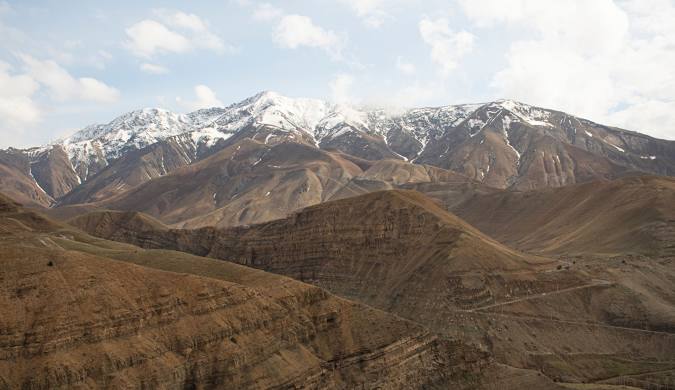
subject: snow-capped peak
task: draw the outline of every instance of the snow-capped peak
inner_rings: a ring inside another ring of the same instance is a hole
[[[60,142],[67,144],[71,144],[86,141],[92,141],[101,138],[108,140],[119,140],[125,142],[136,136],[143,134],[154,135],[155,137],[165,137],[183,132],[190,122],[189,118],[182,114],[176,114],[164,109],[156,108],[144,108],[121,115],[107,124],[90,125]],[[150,138],[143,135],[142,138]]]
[[[265,91],[245,101],[237,106],[238,110],[243,110],[249,113],[257,123],[281,128],[287,130],[300,129],[312,132],[317,125],[327,114],[330,110],[329,104],[322,100],[306,98],[290,98],[277,93],[269,91]]]
[[[482,106],[492,113],[505,110],[513,114],[511,119],[537,126],[552,126],[547,122],[550,112],[511,100],[500,100],[485,104],[467,104],[428,108],[402,109],[393,110],[338,104],[311,98],[291,98],[272,91],[263,91],[230,106],[202,109],[186,114],[178,114],[159,108],[146,108],[129,112],[105,124],[90,125],[71,136],[54,143],[62,145],[69,155],[73,165],[85,181],[89,175],[88,166],[101,167],[124,154],[126,150],[139,149],[174,136],[186,134],[180,142],[190,142],[189,149],[195,151],[203,145],[209,147],[249,126],[269,126],[281,131],[303,131],[313,137],[317,145],[326,140],[330,140],[350,132],[361,132],[381,137],[387,142],[392,130],[402,131],[419,142],[423,148],[428,142],[436,139],[450,128],[455,127],[468,120],[469,127],[482,126],[492,115],[485,118],[479,113]]]
[[[553,127],[553,125],[549,122],[550,112],[527,104],[507,99],[501,99],[490,104],[503,108],[514,114],[519,119],[533,126]]]

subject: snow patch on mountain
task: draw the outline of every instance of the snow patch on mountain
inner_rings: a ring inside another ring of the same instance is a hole
[[[505,142],[508,147],[513,150],[513,151],[516,155],[517,159],[516,164],[519,165],[521,157],[521,154],[510,142],[508,130],[510,129],[511,117],[508,115],[504,115],[502,119],[502,123]]]
[[[509,111],[517,116],[521,120],[532,126],[555,127],[550,122],[550,113],[547,111],[522,103],[517,102],[510,100],[498,100],[495,104]]]

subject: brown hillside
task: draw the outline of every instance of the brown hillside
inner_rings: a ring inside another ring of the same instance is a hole
[[[69,220],[68,224],[75,226],[96,236],[103,237],[117,241],[130,241],[123,236],[129,232],[158,231],[169,229],[159,221],[145,214],[134,212],[106,211],[95,211]]]
[[[563,254],[580,254],[585,253],[667,255],[675,255],[675,179],[662,177],[639,176],[604,182],[595,182],[554,189],[525,192],[502,191],[476,195],[453,207],[453,211],[482,231],[500,241],[524,250]]]
[[[325,203],[307,208],[287,218],[248,227],[221,229],[204,228],[195,230],[148,231],[125,234],[128,242],[151,248],[169,248],[227,260],[282,274],[318,285],[344,297],[351,298],[412,318],[433,316],[435,311],[461,307],[469,307],[493,301],[506,293],[505,285],[533,271],[553,267],[553,261],[516,252],[492,240],[443,209],[432,200],[414,191],[393,190],[374,193]],[[560,273],[558,282],[564,286],[580,283],[576,276]],[[547,289],[546,274],[541,280],[533,282],[537,289]],[[494,273],[509,273],[508,281],[488,276]]]
[[[672,262],[630,257],[598,260],[582,258],[557,262],[522,254],[495,242],[418,192],[394,190],[375,193],[312,206],[283,219],[253,226],[225,229],[150,231],[126,235],[140,246],[170,248],[227,260],[287,275],[325,288],[334,293],[378,307],[423,324],[444,335],[472,343],[494,356],[500,362],[524,368],[534,368],[554,378],[572,382],[600,381],[610,377],[620,381],[633,374],[659,372],[651,376],[655,383],[667,383],[669,370],[675,369],[675,315],[674,269]]]
[[[442,342],[420,326],[385,313],[332,296],[321,289],[282,277],[221,261],[211,260],[171,251],[152,251],[91,237],[28,211],[0,196],[0,279],[3,287],[0,297],[0,388],[184,388],[271,388],[286,387],[339,388],[347,387],[412,388],[427,386],[477,386],[471,373],[486,363],[480,355],[460,345]],[[157,225],[137,216],[120,215],[135,226]]]
[[[171,174],[148,182],[104,203],[105,207],[123,210],[143,211],[167,223],[194,227],[214,225],[228,226],[269,220],[282,217],[297,209],[321,202],[353,176],[361,172],[355,165],[335,155],[298,143],[283,143],[272,146],[245,139],[202,161],[177,170]]]
[[[195,151],[187,150],[185,144],[180,137],[173,137],[142,149],[130,151],[118,159],[113,161],[79,186],[58,201],[62,204],[92,203],[105,200],[152,179],[160,177],[193,162]]]
[[[365,164],[341,153],[327,152],[301,143],[287,142],[264,144],[245,138],[208,157],[183,168],[176,168],[165,176],[146,179],[144,183],[129,189],[126,185],[118,188],[117,194],[96,193],[97,182],[103,184],[129,180],[120,178],[119,166],[124,159],[103,170],[86,184],[62,200],[62,204],[48,213],[56,218],[67,219],[88,211],[111,209],[144,212],[171,226],[185,228],[197,228],[205,226],[225,227],[264,222],[285,217],[302,208],[330,200],[356,196],[375,191],[394,188],[398,186],[431,183],[442,183],[451,190],[469,184],[480,185],[465,176],[438,168],[413,164],[398,160],[384,160]],[[100,194],[105,201],[71,205],[73,201],[95,201]],[[88,190],[94,191],[86,196]]]

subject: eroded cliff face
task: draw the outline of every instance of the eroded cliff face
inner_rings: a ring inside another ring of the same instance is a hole
[[[27,211],[3,198],[0,210],[1,280],[0,316],[0,388],[50,389],[55,388],[356,388],[388,388],[447,387],[451,383],[471,387],[471,378],[488,362],[485,356],[468,347],[443,341],[419,325],[375,309],[335,297],[322,289],[280,276],[213,259],[207,259],[171,251],[153,251],[91,237]]]

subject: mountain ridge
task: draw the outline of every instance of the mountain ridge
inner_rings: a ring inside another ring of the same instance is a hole
[[[561,186],[597,179],[613,179],[631,172],[640,172],[670,176],[675,175],[675,141],[661,140],[635,132],[602,125],[558,111],[546,109],[506,99],[491,102],[396,110],[335,104],[316,99],[290,98],[274,92],[265,91],[232,105],[199,110],[185,114],[176,114],[163,109],[149,108],[129,112],[104,125],[90,125],[71,136],[41,147],[8,150],[25,165],[35,166],[39,174],[31,178],[31,171],[3,172],[4,175],[24,175],[11,181],[34,181],[36,186],[44,189],[49,200],[34,194],[30,196],[35,203],[48,207],[105,171],[113,191],[122,191],[169,173],[177,168],[194,163],[244,138],[251,138],[263,143],[297,142],[325,150],[333,150],[365,160],[395,159],[452,170],[490,186],[522,190]],[[134,173],[117,173],[129,169],[138,171]],[[164,151],[148,153],[152,148]]]

